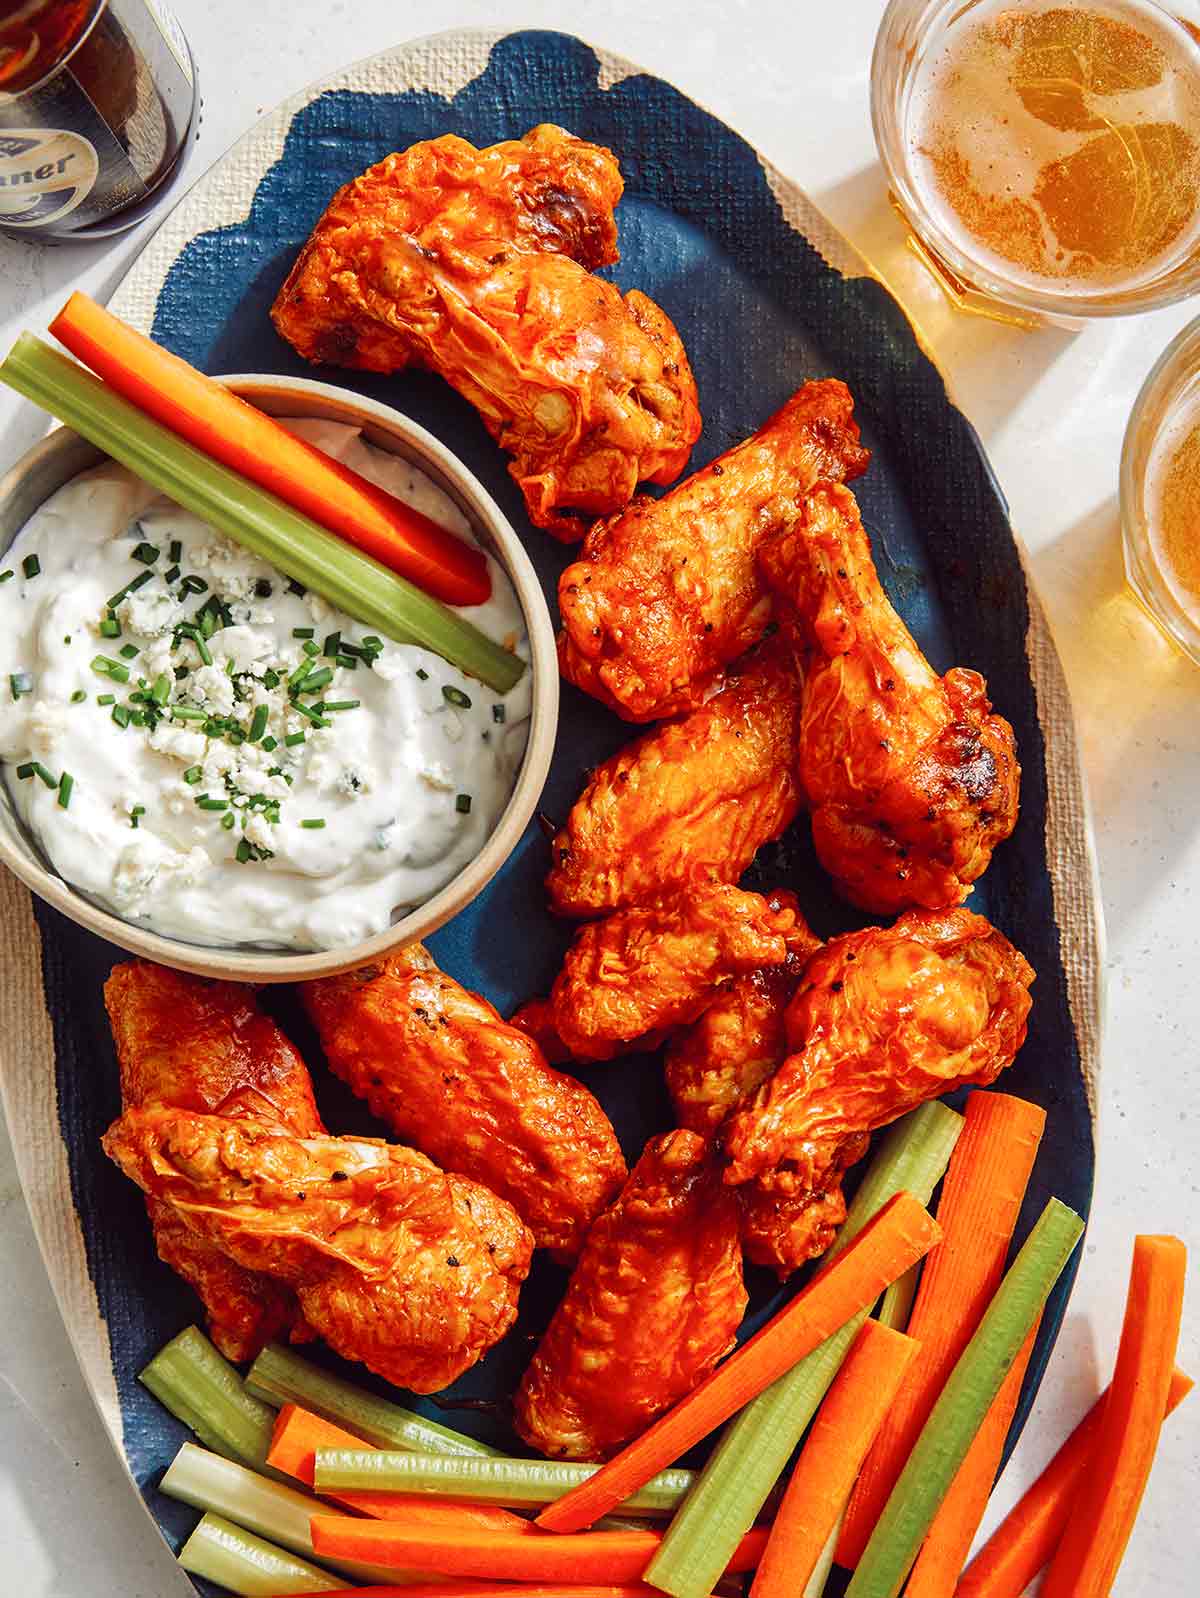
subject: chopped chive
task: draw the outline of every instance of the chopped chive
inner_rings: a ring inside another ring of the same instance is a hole
[[[302,744],[306,741],[306,735],[302,730],[288,735],[284,737],[284,743],[286,747],[293,747]]]
[[[315,638],[315,629],[310,627],[306,628],[301,627],[292,629],[292,637],[296,639],[309,640]]]
[[[205,592],[209,586],[206,580],[194,574],[189,574],[184,578],[181,587],[186,594],[200,594]]]
[[[41,573],[40,558],[35,554],[31,554],[22,560],[22,569],[24,576],[28,579],[33,579]]]
[[[138,804],[134,806],[130,811],[130,825],[133,830],[138,830],[140,823],[140,817],[146,813],[146,806]]]
[[[33,694],[34,682],[30,673],[22,671],[10,675],[9,679],[11,695],[13,702],[17,702],[21,697]]]
[[[32,771],[48,788],[57,789],[59,780],[41,762],[35,761],[32,764]]]
[[[362,700],[356,699],[337,701],[326,701],[322,707],[325,712],[337,712],[349,710],[360,707]]]
[[[255,595],[257,598],[264,599],[272,597],[273,591],[273,585],[268,579],[262,578],[258,578],[255,582]]]
[[[227,735],[228,741],[235,746],[241,746],[246,740],[246,736],[240,729],[235,727],[230,730]]]
[[[466,709],[472,707],[472,701],[468,695],[460,689],[452,685],[444,685],[442,689],[443,696],[447,703],[458,708]]]
[[[506,706],[502,703],[495,703],[492,707],[492,714],[494,722],[502,724],[506,722]]]
[[[299,597],[305,597],[307,593],[305,586],[294,579],[289,579],[287,586],[287,591]]]
[[[198,807],[206,811],[218,812],[227,810],[229,806],[229,800],[211,797],[206,794],[199,797],[195,802]]]
[[[106,617],[101,620],[98,631],[101,636],[109,638],[116,638],[121,636],[121,626],[115,617]]]
[[[199,765],[193,765],[185,770],[182,775],[182,780],[189,785],[195,785],[202,779],[203,773],[203,768]]]
[[[383,640],[376,635],[365,635],[361,642],[363,647],[374,653],[380,652],[383,647]]]
[[[137,646],[130,643],[123,645],[119,652],[122,657],[127,660],[133,660],[140,652]]]
[[[181,560],[183,547],[181,540],[175,539],[170,542],[168,559],[173,563],[177,563]]]
[[[112,720],[120,727],[125,728],[129,725],[131,718],[131,713],[126,706],[119,704],[114,704],[111,713]]]
[[[307,718],[315,727],[324,727],[328,725],[315,708],[296,701],[292,705],[293,709]]]
[[[172,704],[169,708],[171,715],[175,718],[186,721],[198,722],[206,722],[208,718],[205,711],[197,707]]]
[[[322,818],[307,818],[302,820],[300,824],[302,828],[309,830],[315,830],[324,829],[326,825],[326,820]]]
[[[427,681],[429,677],[429,673],[422,668],[416,668],[416,675],[419,681]]]
[[[161,706],[166,703],[171,688],[171,678],[165,673],[161,673],[155,680],[151,690],[151,696],[155,704]]]
[[[303,679],[303,692],[316,692],[333,680],[333,670],[328,667],[322,667],[312,672]]]
[[[335,664],[347,670],[356,670],[359,663],[357,658],[343,654],[338,654],[335,658]]]
[[[177,581],[181,575],[181,568],[177,565],[172,565],[164,574],[164,582],[169,585]]]
[[[58,784],[58,806],[66,810],[69,806],[75,780],[71,774],[63,771]]]
[[[115,695],[108,694],[98,696],[97,701],[98,705],[105,706],[109,706],[115,704]]]
[[[279,674],[269,667],[268,669],[264,671],[262,680],[265,687],[270,690],[276,688],[281,680]]]
[[[313,668],[313,662],[311,657],[305,657],[288,677],[288,690],[297,690],[308,674]]]
[[[322,653],[327,657],[335,657],[341,652],[341,636],[340,631],[335,631],[325,637]]]
[[[70,697],[70,702],[76,704],[85,702],[88,696],[83,690],[75,690]]]
[[[131,553],[132,558],[148,566],[157,562],[160,554],[160,549],[145,541],[141,541],[135,547]]]
[[[106,607],[113,612],[123,600],[131,594],[153,580],[154,573],[148,570],[142,572],[106,601]]]
[[[130,721],[131,725],[138,727],[146,726],[150,724],[150,719],[148,713],[143,710],[136,710],[131,712]]]
[[[232,830],[235,824],[235,817],[233,812],[229,811],[221,817],[221,827],[225,830]]]
[[[472,806],[472,795],[465,793],[458,793],[455,799],[455,808],[457,813],[464,814],[469,814]]]
[[[17,766],[16,773],[19,780],[26,780],[32,778],[35,774],[35,764],[32,762],[25,762]]]
[[[314,639],[308,639],[303,642],[302,649],[304,654],[311,658],[318,656],[321,652],[320,647]]]
[[[0,572],[0,584],[6,583],[14,578],[16,572],[10,568]]]
[[[269,752],[275,750],[278,746],[278,740],[273,736],[269,735],[261,739],[261,746],[264,751]]]
[[[264,704],[255,708],[247,735],[250,742],[257,742],[263,735],[267,727],[269,716],[269,708]]]

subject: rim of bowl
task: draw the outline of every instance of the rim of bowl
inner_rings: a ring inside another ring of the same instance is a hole
[[[532,817],[549,770],[557,732],[559,683],[554,626],[533,563],[511,523],[472,472],[430,432],[390,405],[314,379],[263,374],[231,374],[218,379],[270,415],[320,418],[360,425],[368,442],[409,459],[449,493],[508,574],[523,614],[530,645],[532,706],[526,750],[508,803],[480,852],[438,892],[380,933],[355,944],[309,952],[199,945],[141,928],[91,902],[63,879],[40,864],[32,841],[21,851],[0,831],[0,861],[43,900],[81,926],[138,957],[203,976],[244,982],[277,983],[309,980],[351,969],[431,934],[476,898],[513,852]],[[69,428],[57,427],[22,456],[0,479],[0,505],[4,504],[34,470],[74,440],[83,443]]]

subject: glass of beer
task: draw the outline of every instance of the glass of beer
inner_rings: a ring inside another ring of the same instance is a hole
[[[872,64],[872,113],[875,135],[894,203],[908,225],[911,244],[959,307],[1023,325],[1135,313],[1173,302],[1200,291],[1200,28],[1177,15],[1189,0],[1168,6],[1151,0],[890,0],[878,34]]]
[[[1146,379],[1130,417],[1122,450],[1120,499],[1126,575],[1131,589],[1156,621],[1193,660],[1200,664],[1200,321],[1195,319],[1170,343]]]

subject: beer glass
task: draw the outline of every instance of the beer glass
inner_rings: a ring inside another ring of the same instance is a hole
[[[1140,312],[1180,300],[1200,290],[1200,31],[1179,15],[1187,0],[1167,7],[1152,0],[890,0],[878,32],[872,63],[871,98],[874,133],[893,201],[909,231],[910,244],[959,308],[1022,325],[1055,322],[1078,326],[1084,319]]]

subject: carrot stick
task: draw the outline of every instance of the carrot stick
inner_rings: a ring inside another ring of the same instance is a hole
[[[1039,1316],[1014,1362],[931,1525],[905,1589],[905,1598],[954,1598],[956,1586],[993,1489],[1007,1435],[1012,1422],[1041,1321]]]
[[[938,1226],[912,1195],[902,1191],[878,1212],[852,1243],[787,1305],[692,1392],[592,1476],[545,1508],[535,1523],[548,1531],[574,1532],[592,1524],[637,1491],[651,1477],[724,1422],[863,1309],[872,1305],[887,1285],[930,1250],[941,1234]]]
[[[873,1439],[919,1346],[916,1342],[870,1318],[864,1324],[815,1419],[781,1503],[751,1589],[751,1598],[792,1598],[809,1580]]]
[[[1045,1123],[1045,1111],[1020,1099],[1000,1093],[975,1092],[966,1100],[964,1128],[952,1154],[937,1212],[944,1238],[926,1261],[907,1330],[922,1345],[908,1378],[867,1457],[852,1494],[837,1547],[837,1563],[855,1568],[936,1400],[1000,1284],[1008,1251]]]
[[[615,1585],[588,1585],[560,1583],[518,1584],[491,1581],[455,1580],[443,1583],[355,1588],[361,1598],[661,1598],[660,1590],[642,1583]],[[326,1593],[297,1594],[295,1598],[328,1598]]]
[[[115,391],[205,453],[282,498],[286,502],[449,605],[476,605],[489,599],[491,584],[484,555],[445,528],[292,434],[261,412],[77,291],[49,326],[56,338]]]
[[[1085,1469],[1092,1458],[1110,1389],[1105,1389],[1087,1414],[965,1570],[956,1589],[956,1598],[1020,1598],[1051,1558],[1062,1537]],[[1176,1366],[1172,1373],[1165,1413],[1170,1414],[1192,1390],[1194,1382]]]
[[[530,1529],[528,1520],[496,1506],[468,1505],[428,1496],[370,1491],[322,1492],[322,1496],[374,1519],[421,1517],[428,1526],[460,1526],[467,1520],[481,1529],[520,1531]],[[289,1402],[279,1411],[267,1460],[272,1467],[312,1488],[315,1476],[315,1456],[318,1449],[344,1448],[365,1449],[373,1447],[357,1436]]]
[[[499,1581],[622,1584],[639,1581],[662,1538],[652,1530],[587,1532],[568,1536],[542,1535],[532,1528],[524,1534],[482,1531],[466,1523],[456,1532],[447,1527],[432,1528],[420,1523],[386,1522],[317,1515],[311,1521],[314,1549],[318,1558],[345,1559],[403,1569],[413,1568],[412,1551],[422,1550],[421,1568],[455,1577],[492,1578]],[[762,1555],[768,1530],[753,1529],[740,1542],[726,1570],[734,1574],[754,1568]]]
[[[1182,1312],[1187,1253],[1181,1240],[1167,1235],[1136,1237],[1122,1333],[1113,1378],[1095,1444],[1065,1530],[1042,1587],[1043,1598],[1105,1598],[1115,1578],[1147,1484],[1165,1412]]]

